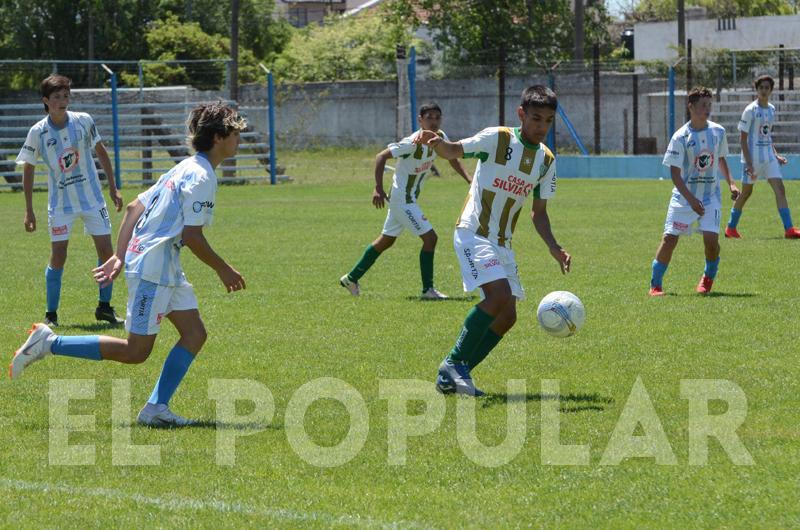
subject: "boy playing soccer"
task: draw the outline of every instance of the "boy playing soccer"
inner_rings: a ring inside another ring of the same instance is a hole
[[[437,300],[448,298],[433,286],[434,266],[434,253],[438,238],[430,223],[417,204],[417,198],[436,157],[436,153],[429,147],[412,143],[413,134],[396,143],[392,143],[377,155],[374,175],[376,183],[371,202],[380,210],[388,199],[389,205],[382,233],[368,246],[360,260],[349,273],[340,278],[340,284],[356,297],[360,294],[359,280],[369,269],[383,252],[392,246],[400,234],[407,229],[422,239],[422,247],[419,258],[422,281],[422,299]],[[434,131],[446,139],[444,132],[440,130],[442,115],[440,107],[432,103],[420,107],[418,119],[421,129]],[[383,175],[386,162],[391,158],[397,158],[392,187],[388,198],[383,187]],[[469,183],[470,178],[458,160],[449,160],[450,166]]]
[[[771,136],[775,118],[775,108],[768,100],[774,88],[774,79],[767,74],[757,78],[754,83],[757,94],[757,100],[751,103],[745,108],[738,126],[741,142],[741,160],[744,167],[741,193],[731,210],[731,214],[724,235],[729,238],[742,238],[736,229],[745,204],[751,195],[756,181],[759,176],[766,178],[774,192],[778,211],[784,227],[784,236],[788,239],[800,239],[800,230],[793,225],[779,166],[787,164],[787,159],[778,154]]]
[[[11,379],[15,379],[30,364],[51,354],[95,360],[110,360],[132,364],[145,362],[151,352],[163,317],[168,318],[178,330],[180,338],[167,357],[150,399],[138,415],[138,423],[154,426],[182,426],[192,422],[171,412],[168,403],[207,338],[192,285],[187,282],[179,260],[181,246],[187,246],[202,261],[214,270],[229,293],[245,288],[244,278],[213,250],[203,235],[203,227],[211,224],[217,185],[214,169],[225,159],[235,155],[239,142],[239,132],[245,128],[245,121],[232,109],[221,103],[201,105],[192,111],[188,123],[191,145],[198,153],[178,164],[127,206],[118,238],[116,253],[93,272],[98,283],[107,284],[116,278],[125,265],[129,293],[126,318],[127,340],[106,336],[58,336],[45,324],[34,324],[28,339],[16,352],[9,369]]]
[[[728,153],[728,146],[724,127],[709,120],[712,102],[711,90],[698,86],[688,93],[687,103],[691,119],[672,136],[663,161],[664,165],[669,167],[674,185],[665,223],[663,238],[653,261],[649,295],[654,296],[664,295],[662,281],[680,235],[691,235],[693,223],[697,223],[703,234],[706,261],[704,273],[695,291],[704,294],[709,293],[718,270],[720,249],[718,240],[721,208],[721,194],[718,175],[720,169],[728,185],[733,201],[739,196],[739,192],[731,177],[725,157]]]
[[[555,193],[556,179],[554,155],[542,142],[554,120],[557,107],[556,95],[550,89],[537,84],[524,90],[518,112],[521,126],[513,129],[505,127],[490,127],[470,138],[453,143],[428,130],[422,131],[414,140],[420,144],[432,146],[438,155],[447,159],[462,157],[479,159],[469,192],[454,234],[454,244],[460,265],[465,292],[481,288],[482,301],[469,312],[454,346],[439,366],[436,387],[440,392],[479,396],[484,394],[475,387],[470,373],[492,350],[516,322],[516,300],[525,298],[511,246],[512,235],[527,196],[533,194],[532,220],[535,228],[564,273],[570,270],[571,256],[555,241],[546,208],[547,202]]]
[[[69,111],[71,79],[53,73],[43,80],[40,87],[42,99],[47,117],[32,126],[15,162],[23,166],[23,186],[26,203],[25,230],[31,232],[36,231],[36,218],[33,210],[32,195],[35,166],[40,155],[48,167],[48,220],[51,242],[51,254],[49,264],[45,270],[47,307],[44,322],[51,326],[58,326],[57,310],[60,298],[63,269],[66,261],[69,238],[74,222],[80,218],[84,222],[85,232],[93,237],[98,257],[98,264],[105,262],[113,254],[110,219],[91,152],[93,148],[107,178],[109,195],[118,212],[122,207],[122,198],[116,187],[111,162],[92,118],[89,114]],[[110,304],[112,293],[112,284],[99,288],[99,302],[95,312],[96,319],[114,324],[121,323]]]

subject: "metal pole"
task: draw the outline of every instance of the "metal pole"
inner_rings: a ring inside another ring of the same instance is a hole
[[[736,52],[732,50],[732,77],[733,87],[734,91],[736,89],[737,81],[737,65]]]
[[[275,114],[274,109],[275,105],[273,73],[262,64],[259,63],[259,67],[267,74],[268,122],[269,139],[268,137],[269,148],[270,181],[271,185],[275,185],[277,181],[277,166],[275,140]]]
[[[547,144],[549,148],[550,148],[554,155],[556,154],[556,142],[555,138],[556,130],[555,132],[556,127],[555,120],[549,130],[547,137]],[[551,90],[555,91],[555,79],[554,74],[552,69],[548,69],[548,83]]]
[[[118,189],[122,189],[121,174],[121,164],[119,138],[119,123],[117,97],[117,78],[115,73],[104,64],[100,65],[111,77],[111,94],[112,116],[113,139],[114,143],[115,169],[114,167],[115,177],[115,182]]]
[[[667,142],[668,144],[675,130],[675,90],[676,76],[674,66],[669,66],[668,87],[668,128]]]
[[[687,46],[687,86],[686,90],[687,94],[687,97],[692,88],[693,79],[692,62],[692,39],[687,39]],[[685,116],[686,121],[690,120],[689,110],[687,105]]]
[[[785,59],[784,44],[779,44],[779,100],[784,102],[784,83],[785,63]]]
[[[632,119],[632,150],[633,154],[638,154],[638,138],[639,134],[638,123],[639,103],[638,90],[638,74],[632,75],[633,81],[633,96]]]
[[[411,127],[412,131],[416,129],[417,117],[417,112],[416,89],[415,83],[416,79],[416,52],[415,47],[412,46],[410,50],[408,69],[409,91],[411,122]]]
[[[599,53],[599,44],[593,44],[593,74],[594,108],[594,154],[600,154],[601,149],[600,138],[601,133],[600,96],[600,76]]]

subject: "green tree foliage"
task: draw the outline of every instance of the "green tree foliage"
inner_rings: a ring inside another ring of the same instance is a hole
[[[742,17],[757,16],[786,15],[796,13],[797,3],[793,0],[687,0],[685,6],[701,6],[706,8],[710,16],[737,16]],[[635,20],[673,20],[677,18],[676,4],[675,0],[640,0],[629,15]]]
[[[289,43],[274,64],[274,69],[281,79],[296,81],[315,81],[387,79],[396,77],[395,56],[396,44],[415,45],[418,49],[425,49],[425,44],[412,38],[410,31],[399,18],[390,16],[383,9],[350,17],[328,17],[322,26],[311,25],[301,30],[295,31]]]

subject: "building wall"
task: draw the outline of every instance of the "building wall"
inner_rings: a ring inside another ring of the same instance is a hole
[[[736,18],[736,30],[718,30],[718,19],[692,19],[685,22],[686,38],[692,40],[693,48],[708,48],[742,50],[776,47],[781,44],[788,48],[800,47],[800,15],[776,16]],[[671,60],[677,56],[676,49],[678,37],[677,21],[650,23],[638,23],[634,25],[634,54],[636,60]]]

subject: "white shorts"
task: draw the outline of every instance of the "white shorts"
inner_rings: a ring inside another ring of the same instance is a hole
[[[404,229],[407,229],[417,236],[421,236],[433,229],[431,224],[416,203],[400,204],[395,205],[390,203],[382,232],[382,234],[393,237],[397,237],[402,233]]]
[[[526,297],[519,278],[513,250],[500,246],[468,229],[455,229],[454,240],[454,246],[460,266],[464,291],[469,292],[474,290],[487,283],[501,279],[506,279],[509,283],[513,296],[522,301]],[[480,295],[483,299],[483,291]]]
[[[745,170],[747,165],[744,166],[742,174],[742,184],[755,184],[758,180],[769,179],[783,179],[778,161],[774,158],[769,161],[762,163],[755,163],[753,166],[756,178],[749,177]]]
[[[139,335],[154,335],[159,332],[162,319],[172,311],[198,309],[198,303],[191,284],[187,283],[179,286],[165,286],[137,278],[127,278],[128,290],[128,299],[125,324],[126,331]]]
[[[696,231],[719,233],[720,229],[721,207],[720,205],[709,204],[705,205],[705,213],[701,218],[689,205],[685,205],[673,197],[669,205],[664,228],[664,234],[675,235],[679,236],[686,235],[690,235]]]
[[[111,235],[111,224],[107,208],[104,206],[96,209],[68,214],[60,214],[48,216],[48,223],[50,236],[52,242],[68,240],[72,230],[72,226],[78,218],[82,219],[85,233],[94,236],[107,235]]]

